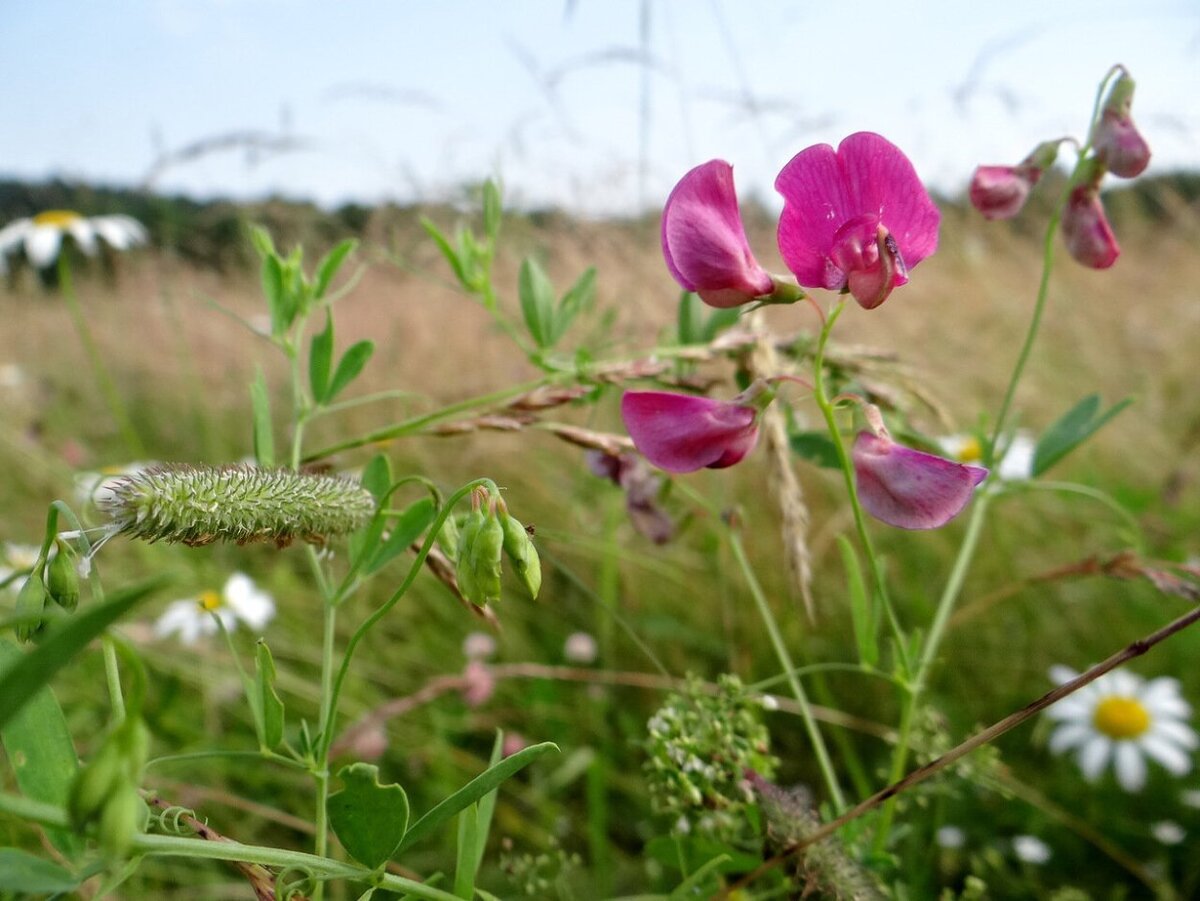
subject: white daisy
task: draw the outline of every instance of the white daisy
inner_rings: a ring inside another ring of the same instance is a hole
[[[0,272],[5,270],[8,257],[20,251],[34,268],[43,269],[57,261],[64,237],[70,237],[85,255],[94,256],[102,244],[119,251],[147,243],[148,235],[143,225],[132,217],[120,214],[91,217],[85,217],[73,211],[55,210],[41,213],[31,218],[18,219],[0,229]]]
[[[271,596],[260,590],[247,575],[239,572],[230,576],[221,592],[205,591],[195,598],[176,601],[170,604],[155,624],[155,633],[159,638],[177,633],[182,643],[191,644],[203,636],[215,634],[219,630],[217,620],[228,631],[233,631],[240,621],[259,633],[274,616],[275,606]]]
[[[1048,862],[1052,854],[1050,847],[1040,839],[1031,835],[1018,835],[1013,837],[1012,842],[1013,852],[1018,859],[1027,864],[1039,865]]]
[[[995,468],[995,475],[1002,481],[1022,481],[1032,477],[1036,442],[1031,434],[1025,431],[1019,431],[1012,436]],[[983,444],[977,436],[969,433],[959,433],[937,439],[938,446],[946,456],[960,463],[977,464],[981,462],[983,457]]]
[[[1146,757],[1150,757],[1174,775],[1181,776],[1190,771],[1192,764],[1190,753],[1200,744],[1196,734],[1186,723],[1191,713],[1191,707],[1181,698],[1179,681],[1168,676],[1147,680],[1124,670],[1116,670],[1101,677],[1048,709],[1046,715],[1059,723],[1049,739],[1049,748],[1054,754],[1077,748],[1078,763],[1086,779],[1093,782],[1102,774],[1111,758],[1118,783],[1128,792],[1141,790],[1146,780]],[[1054,666],[1050,672],[1051,678],[1061,685],[1077,676],[1076,672],[1064,666]]]

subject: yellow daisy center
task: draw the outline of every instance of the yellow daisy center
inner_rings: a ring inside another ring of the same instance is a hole
[[[52,226],[65,227],[81,219],[81,215],[73,211],[65,210],[51,210],[40,213],[33,217],[33,223],[38,226]]]
[[[956,459],[962,463],[969,463],[981,461],[983,456],[983,451],[981,443],[978,438],[972,436],[964,439],[958,449],[955,455]]]
[[[1112,696],[1104,699],[1097,705],[1093,717],[1093,725],[1100,732],[1113,739],[1132,739],[1147,731],[1151,724],[1151,716],[1143,704],[1135,698],[1116,696]]]
[[[221,608],[224,604],[223,597],[217,592],[212,590],[208,590],[201,593],[198,599],[198,604],[201,609],[206,612],[214,612]]]

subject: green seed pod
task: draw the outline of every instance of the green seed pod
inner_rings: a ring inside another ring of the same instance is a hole
[[[127,856],[142,817],[141,800],[133,785],[124,781],[117,791],[111,793],[104,804],[100,814],[98,825],[98,836],[100,847],[113,858],[123,858]]]
[[[111,738],[106,740],[91,760],[76,774],[69,791],[67,807],[70,819],[76,829],[81,829],[98,816],[112,794],[129,782],[126,772],[126,762],[118,745]]]
[[[539,555],[526,529],[515,517],[502,513],[501,520],[504,531],[503,549],[513,563],[516,574],[531,596],[536,599],[540,589],[542,576]]]
[[[47,571],[47,588],[50,598],[67,612],[73,612],[78,605],[80,594],[79,577],[66,545],[59,540],[57,555],[50,561]]]
[[[464,519],[459,531],[455,556],[456,566],[456,580],[463,597],[474,602],[480,593],[474,571],[467,561],[471,559],[476,538],[484,520],[483,514],[478,510],[473,510]]]
[[[363,526],[375,513],[376,503],[370,492],[355,482],[335,477],[282,469],[268,470],[244,466],[202,467],[174,464],[129,475],[114,485],[100,507],[111,516],[114,531],[150,541],[180,542],[194,547],[220,540],[239,542],[271,541],[282,547],[297,539],[322,545],[329,536],[349,533]]]
[[[47,596],[45,586],[41,576],[36,573],[31,573],[19,592],[15,606],[15,613],[21,615],[38,616],[38,619],[21,623],[16,626],[15,634],[19,642],[28,642],[38,632],[42,629],[44,622],[40,617],[44,610]]]
[[[495,513],[476,510],[469,515],[460,534],[459,551],[456,572],[460,589],[466,598],[477,605],[483,606],[492,601],[500,600],[501,568],[504,539],[504,529]]]

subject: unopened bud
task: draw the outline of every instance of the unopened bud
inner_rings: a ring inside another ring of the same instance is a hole
[[[1100,119],[1097,124],[1092,143],[1097,156],[1114,175],[1125,178],[1135,177],[1145,170],[1149,163],[1151,152],[1146,142],[1134,124],[1131,115],[1131,110],[1135,81],[1123,72],[1114,83],[1102,110]]]
[[[134,786],[127,782],[111,794],[103,805],[98,822],[98,835],[100,847],[111,857],[122,858],[127,856],[141,820],[141,801]]]
[[[78,605],[80,594],[79,577],[68,549],[64,542],[58,541],[58,552],[48,564],[46,587],[51,599],[66,611],[73,612]]]
[[[460,528],[458,520],[453,514],[446,517],[436,539],[438,545],[448,558],[453,561],[457,559],[457,555],[460,537]]]
[[[81,829],[99,815],[110,795],[129,782],[126,775],[126,765],[120,748],[111,740],[106,740],[90,761],[79,770],[70,787],[67,806],[69,817],[76,829]]]
[[[508,514],[502,507],[500,517],[503,528],[503,549],[513,563],[515,573],[531,596],[536,598],[540,590],[542,576],[539,556],[527,530],[516,518]]]
[[[19,642],[28,642],[44,625],[43,614],[47,597],[44,583],[40,574],[34,572],[29,575],[18,594],[14,612],[19,616],[28,616],[27,620],[18,623],[15,628],[15,634]]]
[[[981,166],[976,169],[970,187],[969,194],[972,205],[988,219],[995,220],[1012,218],[1018,214],[1026,202],[1033,187],[1039,180],[1044,171],[1054,164],[1060,141],[1042,142],[1017,166]]]
[[[472,510],[460,530],[456,567],[456,575],[460,590],[466,599],[479,606],[484,606],[491,601],[499,600],[501,583],[501,564],[504,540],[504,530],[490,501],[483,501],[483,506]]]

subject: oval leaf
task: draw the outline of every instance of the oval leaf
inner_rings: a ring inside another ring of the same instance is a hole
[[[326,402],[331,401],[359,375],[374,352],[374,343],[368,339],[356,343],[349,348],[340,360],[329,387],[325,398]]]
[[[381,785],[378,780],[378,767],[369,764],[357,763],[343,768],[338,775],[346,787],[328,798],[329,820],[336,835],[346,850],[355,860],[372,869],[380,867],[390,859],[404,837],[409,817],[409,803],[403,788],[397,784]]]

